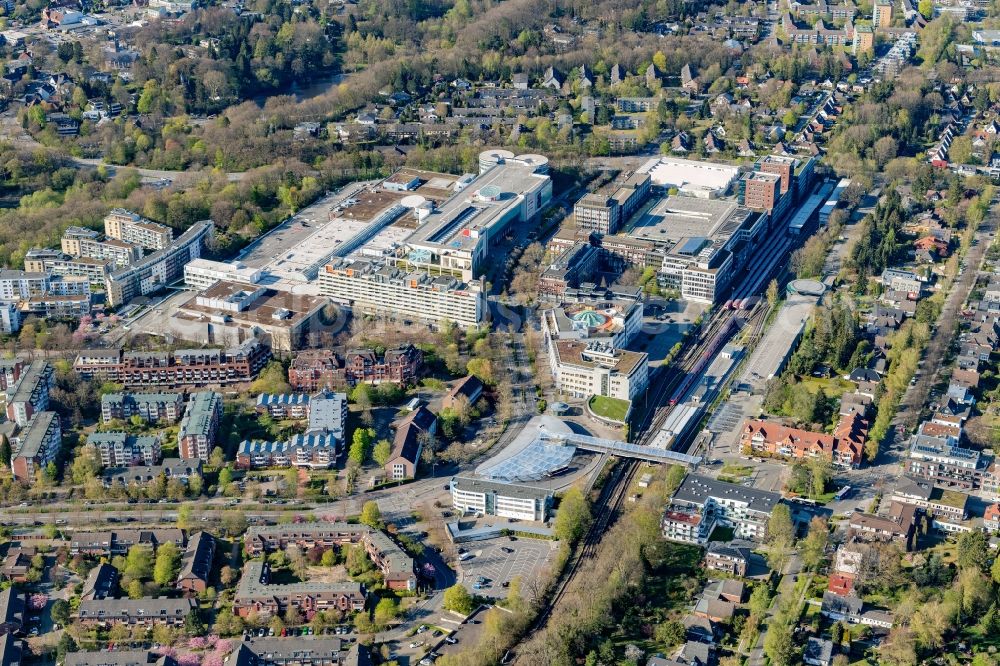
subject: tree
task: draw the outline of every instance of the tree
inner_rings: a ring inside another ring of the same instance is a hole
[[[364,503],[360,516],[360,522],[374,529],[381,529],[383,525],[380,509],[376,501],[370,500]]]
[[[769,564],[776,570],[783,568],[794,542],[794,527],[788,506],[784,504],[777,504],[768,520],[766,540]]]
[[[59,598],[58,600],[54,601],[50,610],[50,615],[53,621],[64,626],[65,626],[70,622],[71,616],[71,610],[68,602]]]
[[[63,632],[57,645],[56,651],[57,663],[63,663],[67,654],[78,651],[78,645],[72,637],[69,632]]]
[[[769,284],[766,293],[766,297],[769,305],[772,309],[776,305],[780,297],[779,285],[776,279],[772,279]]]
[[[70,478],[75,485],[84,485],[92,479],[96,478],[102,467],[100,458],[95,447],[91,446],[85,446],[78,451],[70,467]]]
[[[248,524],[245,514],[240,511],[236,512],[226,512],[223,517],[221,523],[223,529],[228,535],[233,537],[241,535],[246,531]]]
[[[179,529],[186,530],[190,530],[194,525],[192,515],[192,509],[190,504],[182,504],[178,509],[176,525]]]
[[[139,599],[143,598],[144,594],[143,584],[140,580],[136,579],[130,582],[127,587],[127,594],[130,599]]]
[[[250,391],[257,394],[266,393],[276,394],[291,393],[291,388],[287,381],[285,370],[280,361],[271,360],[260,373],[257,378],[251,385]]]
[[[979,530],[973,530],[962,533],[958,539],[956,563],[959,569],[967,569],[972,568],[985,571],[990,558],[988,540],[985,534]]]
[[[181,555],[178,548],[173,542],[167,541],[159,546],[156,553],[156,558],[153,573],[153,579],[156,584],[162,587],[172,584],[176,579],[180,565]]]
[[[829,533],[828,527],[826,522],[823,518],[816,516],[811,520],[808,533],[801,545],[801,553],[803,562],[808,569],[817,570],[823,562],[825,558],[825,551],[827,546]]]
[[[231,469],[227,466],[221,469],[218,476],[218,485],[220,489],[225,489],[233,480],[233,473]]]
[[[918,10],[921,15],[928,21],[933,18],[933,0],[920,0],[918,4]]]
[[[320,559],[320,565],[326,567],[331,567],[336,565],[337,561],[337,556],[336,551],[332,548],[331,548],[324,551]]]
[[[755,586],[748,602],[748,607],[751,615],[759,617],[763,617],[769,608],[771,603],[771,596],[769,588],[766,584],[760,584]]]
[[[443,601],[444,608],[453,611],[462,615],[467,615],[471,613],[474,608],[474,600],[466,588],[461,583],[457,583],[445,591]]]
[[[380,600],[377,604],[374,611],[374,620],[377,625],[381,626],[385,626],[398,617],[400,611],[398,601],[393,598],[387,597]]]
[[[381,467],[385,466],[391,456],[392,450],[392,443],[387,439],[381,439],[375,446],[372,453],[372,456],[375,462]]]
[[[655,631],[655,637],[656,641],[668,649],[685,642],[685,629],[683,624],[676,620],[669,620],[658,625]]]
[[[792,625],[776,616],[768,625],[764,641],[764,651],[774,666],[789,666],[794,662],[795,646],[793,642]]]
[[[351,446],[348,455],[349,459],[358,465],[363,465],[369,455],[371,446],[375,436],[375,431],[370,428],[356,428],[353,433]]]
[[[0,436],[0,464],[9,468],[11,464],[12,453],[12,449],[9,441],[6,437]]]
[[[201,619],[197,610],[191,610],[185,618],[184,628],[185,632],[189,637],[202,636],[205,634],[205,627]]]
[[[589,502],[579,488],[574,487],[567,491],[560,501],[559,508],[553,524],[553,531],[556,537],[572,545],[584,534],[591,520],[591,512]]]
[[[225,463],[225,456],[223,450],[217,446],[212,449],[209,458],[209,463],[213,468],[218,469],[222,468]]]
[[[126,578],[133,580],[147,580],[152,576],[153,564],[153,551],[148,545],[142,544],[132,545],[128,552],[124,567],[123,573]]]

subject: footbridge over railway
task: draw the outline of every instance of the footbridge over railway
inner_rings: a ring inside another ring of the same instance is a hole
[[[539,435],[541,439],[572,445],[581,450],[659,463],[680,464],[690,467],[697,466],[703,459],[699,456],[694,456],[666,449],[601,438],[574,433],[553,433],[541,428]]]

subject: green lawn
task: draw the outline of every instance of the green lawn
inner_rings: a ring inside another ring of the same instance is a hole
[[[595,414],[601,417],[620,422],[624,422],[629,411],[631,405],[630,401],[603,396],[596,395],[591,397],[588,404],[591,411]]]

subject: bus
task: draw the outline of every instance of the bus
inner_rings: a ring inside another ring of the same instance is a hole
[[[835,496],[835,500],[842,500],[848,498],[853,490],[851,486],[845,486],[839,490]]]

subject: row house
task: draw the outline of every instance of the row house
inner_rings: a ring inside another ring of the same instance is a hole
[[[354,582],[338,582],[330,583],[311,581],[286,584],[271,584],[270,579],[270,566],[263,561],[250,561],[245,565],[240,582],[233,599],[233,608],[238,615],[245,618],[253,614],[265,618],[285,614],[289,608],[296,608],[308,621],[318,612],[337,610],[343,613],[360,611],[365,607],[366,595],[362,584]]]
[[[184,533],[178,528],[160,528],[158,529],[130,529],[96,532],[74,532],[70,542],[70,554],[75,555],[80,554],[101,557],[108,557],[116,555],[125,555],[131,547],[138,545],[148,546],[154,550],[163,543],[170,542],[179,548],[183,548],[185,544]]]
[[[102,626],[107,627],[116,625],[139,626],[163,625],[168,626],[183,626],[188,616],[197,609],[196,600],[188,598],[172,599],[162,598],[118,599],[107,598],[81,601],[76,617],[85,626]]]
[[[413,345],[404,345],[379,355],[374,350],[362,349],[351,350],[342,356],[332,350],[309,350],[298,353],[289,367],[289,383],[294,390],[309,393],[346,385],[353,386],[360,382],[376,384],[386,381],[405,384],[415,381],[423,367],[423,352]]]
[[[127,388],[140,387],[161,387],[176,388],[196,386],[227,385],[252,381],[271,358],[271,349],[254,337],[236,347],[225,349],[206,349],[180,350],[173,352],[127,352],[123,350],[87,350],[79,353],[74,362],[74,370],[86,379],[99,379],[121,384]]]
[[[356,544],[361,544],[372,561],[382,574],[391,590],[416,590],[416,582],[413,561],[393,540],[383,533],[363,525],[343,523],[316,523],[310,524],[277,525],[252,527],[247,531],[244,541],[244,547],[248,556],[253,557],[277,551],[282,551],[293,545],[305,550],[316,548],[330,548]]]

